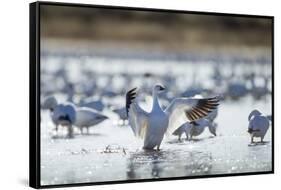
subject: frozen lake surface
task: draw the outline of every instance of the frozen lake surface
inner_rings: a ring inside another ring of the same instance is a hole
[[[161,146],[161,151],[144,152],[141,148],[143,143],[135,138],[129,126],[117,126],[113,124],[117,117],[113,114],[110,121],[108,120],[95,127],[91,128],[91,135],[82,135],[78,134],[74,139],[66,139],[61,135],[61,138],[53,139],[52,134],[53,125],[50,119],[48,111],[42,111],[41,136],[41,185],[75,183],[108,181],[155,178],[188,176],[233,173],[251,172],[268,171],[272,170],[271,145],[271,127],[265,138],[266,143],[254,146],[249,146],[250,137],[247,131],[247,117],[253,106],[267,113],[270,113],[271,108],[262,102],[255,102],[250,97],[246,97],[235,103],[225,101],[220,106],[219,115],[217,119],[218,127],[218,137],[211,137],[210,133],[206,129],[203,134],[192,141],[185,141],[179,142],[175,136],[164,139]]]

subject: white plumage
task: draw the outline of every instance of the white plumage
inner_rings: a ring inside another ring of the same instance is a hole
[[[80,129],[81,133],[83,133],[83,128],[85,128],[87,129],[87,133],[89,133],[89,127],[95,126],[96,125],[102,122],[107,119],[108,119],[108,117],[104,115],[99,113],[95,110],[90,108],[84,107],[76,107],[75,112],[76,110],[76,120],[74,124],[76,126]]]
[[[152,149],[156,147],[158,151],[159,149],[165,133],[170,134],[176,130],[179,126],[187,121],[187,120],[192,121],[197,120],[208,115],[209,111],[210,112],[218,106],[219,99],[217,97],[204,99],[186,98],[177,98],[173,100],[167,108],[164,111],[159,104],[158,97],[158,93],[165,89],[160,85],[156,85],[153,89],[153,104],[151,112],[147,112],[142,109],[134,100],[136,97],[136,88],[133,89],[127,92],[126,97],[126,107],[130,125],[135,135],[136,136],[144,139],[143,149]]]
[[[76,126],[77,127],[81,130],[81,133],[83,133],[83,128],[87,128],[87,134],[89,131],[89,127],[96,125],[108,118],[108,117],[103,115],[99,113],[95,110],[90,108],[84,107],[80,107],[76,106],[72,103],[69,102],[63,103],[58,104],[55,98],[56,97],[48,97],[45,101],[43,105],[45,106],[43,107],[50,109],[51,113],[51,117],[53,122],[56,126],[56,132],[58,129],[59,124],[60,125],[69,127],[68,128],[68,137],[73,137],[73,130],[72,125]]]
[[[187,122],[182,125],[176,130],[174,131],[173,135],[178,136],[179,138],[179,140],[181,140],[181,136],[184,132],[186,135],[187,141],[188,139],[192,139],[194,136],[198,136],[201,135],[204,131],[207,126],[208,128],[210,133],[216,136],[216,131],[217,125],[208,120],[209,119],[201,118],[203,119],[199,119],[190,123],[191,122]]]
[[[254,143],[254,137],[258,137],[261,138],[261,142],[263,142],[264,137],[269,127],[269,120],[267,116],[262,115],[262,113],[261,112],[257,110],[254,110],[249,114],[248,119],[249,123],[248,128],[248,132],[250,133],[251,137],[251,143]]]

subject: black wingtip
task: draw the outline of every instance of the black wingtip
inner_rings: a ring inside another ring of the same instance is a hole
[[[209,98],[205,99],[199,99],[197,105],[191,108],[193,109],[189,110],[186,110],[185,113],[186,117],[191,121],[194,121],[207,116],[207,115],[219,106],[219,102],[220,100],[217,95],[216,97]]]
[[[126,112],[128,118],[128,114],[130,106],[132,102],[136,97],[136,93],[137,87],[134,88],[130,90],[126,93]]]

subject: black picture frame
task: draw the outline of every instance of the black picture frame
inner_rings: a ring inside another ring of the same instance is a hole
[[[228,177],[235,176],[255,175],[266,174],[274,174],[274,99],[274,17],[272,16],[257,15],[237,14],[210,12],[205,12],[181,10],[174,10],[150,8],[128,7],[95,5],[89,4],[69,3],[65,3],[38,1],[40,2],[29,3],[29,36],[30,41],[29,44],[30,57],[29,70],[30,68],[29,83],[30,87],[29,92],[29,124],[30,122],[29,131],[29,185],[34,188],[47,188],[64,187],[85,186],[92,185],[115,184],[125,183],[148,182],[155,181],[178,180],[200,178]],[[272,171],[253,172],[229,174],[220,174],[200,176],[192,176],[178,177],[154,179],[125,180],[121,181],[92,182],[88,183],[63,184],[53,185],[41,185],[40,182],[40,81],[40,11],[40,7],[45,5],[63,6],[80,7],[105,8],[109,9],[126,10],[136,11],[134,10],[145,11],[175,13],[207,15],[226,16],[236,16],[248,18],[263,18],[270,19],[272,23],[271,33],[272,35],[272,45],[271,49],[272,65],[272,138]]]

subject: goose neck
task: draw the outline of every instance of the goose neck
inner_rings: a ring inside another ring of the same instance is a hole
[[[158,100],[158,96],[156,92],[154,90],[153,93],[153,108],[152,109],[158,108],[156,109],[160,108],[159,101]]]

